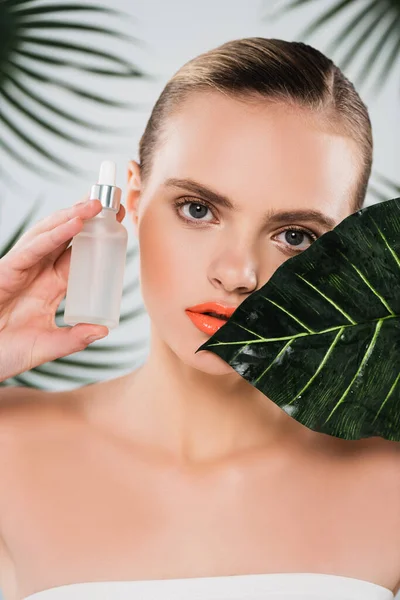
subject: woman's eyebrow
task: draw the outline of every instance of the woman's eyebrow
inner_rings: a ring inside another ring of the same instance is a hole
[[[306,209],[290,210],[282,211],[268,210],[265,216],[265,224],[277,224],[280,222],[292,221],[296,220],[301,221],[313,221],[330,230],[334,228],[337,224],[336,219],[331,218],[319,211]],[[167,178],[163,185],[166,187],[178,187],[192,192],[197,195],[205,197],[215,204],[232,210],[237,211],[238,207],[227,197],[212,190],[204,185],[189,178]]]

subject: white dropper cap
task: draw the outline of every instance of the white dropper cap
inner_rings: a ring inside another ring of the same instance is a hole
[[[98,183],[100,185],[104,185],[115,186],[116,180],[116,163],[110,160],[106,160],[101,163],[99,174]]]
[[[116,186],[116,163],[110,160],[106,160],[101,163],[99,174],[98,182],[91,186],[90,199],[99,199],[103,207],[118,212],[120,206],[122,190]]]

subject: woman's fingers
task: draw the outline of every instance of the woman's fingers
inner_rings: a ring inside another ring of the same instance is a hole
[[[84,219],[92,218],[102,210],[101,200],[95,199],[89,201],[86,197],[86,200],[81,201],[69,207],[60,210],[43,219],[23,234],[15,245],[21,246],[21,242],[25,243],[39,234],[54,228],[64,223],[66,223],[75,217],[80,216]],[[116,217],[120,223],[124,217],[126,212],[122,203]]]
[[[102,210],[101,202],[96,199],[87,203],[77,204],[52,214],[27,232],[22,236],[5,257],[10,267],[18,272],[31,268],[47,256],[54,262],[66,249],[74,236],[78,234],[82,228],[84,220],[92,218]],[[121,204],[116,217],[120,223],[125,215],[125,208]]]
[[[69,239],[52,253],[50,257],[55,266],[55,269],[60,276],[61,276],[63,280],[68,273],[69,269],[70,257],[72,247],[68,248],[69,245],[72,240],[72,237]],[[124,219],[126,212],[124,207],[121,203],[119,211],[116,215],[116,219],[120,222]]]
[[[67,244],[65,244],[63,248],[58,250],[53,253],[54,263],[54,269],[58,276],[62,281],[65,285],[67,281],[70,268],[70,264],[72,248],[72,245],[68,248],[69,239]],[[124,218],[126,213],[125,209],[123,205],[121,205],[119,211],[116,216],[117,219],[120,223]]]
[[[50,254],[62,245],[70,241],[82,228],[83,219],[87,219],[91,218],[101,211],[101,204],[98,199],[93,202],[80,207],[70,207],[67,213],[65,210],[59,211],[43,221],[42,225],[46,222],[48,227],[43,231],[37,234],[37,227],[33,228],[23,235],[7,254],[5,258],[9,266],[16,271],[22,271],[31,267],[47,256],[51,260]],[[58,225],[52,226],[59,221]]]
[[[118,212],[116,216],[117,220],[120,222],[123,220],[126,214],[126,212],[125,207],[121,204]]]
[[[81,216],[84,218],[91,218],[100,211],[102,207],[100,201],[98,199],[87,202],[81,202],[63,209],[57,211],[42,219],[22,235],[14,247],[18,246],[20,247],[23,243],[36,237],[40,234],[66,223],[77,216]]]
[[[80,217],[76,217],[64,223],[63,223],[53,229],[46,231],[27,241],[19,248],[14,247],[3,257],[9,268],[16,272],[21,272],[33,267],[46,257],[49,257],[60,245],[73,238],[82,228],[83,221]]]
[[[53,331],[43,331],[37,338],[34,345],[34,352],[31,353],[31,363],[28,368],[31,369],[46,362],[52,361],[72,354],[83,350],[91,343],[96,340],[90,339],[92,335],[99,339],[109,335],[109,330],[106,326],[87,323],[79,323],[73,326],[55,328]]]

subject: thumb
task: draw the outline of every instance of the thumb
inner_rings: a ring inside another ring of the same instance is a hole
[[[91,343],[108,335],[109,331],[107,327],[98,325],[98,326],[80,323],[70,327],[59,327],[51,332],[47,332],[41,335],[36,341],[35,347],[32,352],[34,366],[66,356],[83,350]]]
[[[68,327],[69,331],[66,332],[66,336],[68,340],[71,340],[71,343],[77,342],[79,344],[85,346],[99,339],[106,337],[109,333],[109,329],[105,326],[98,325],[98,326],[83,323],[79,323],[71,327]]]

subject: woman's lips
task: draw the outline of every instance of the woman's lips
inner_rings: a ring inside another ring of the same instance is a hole
[[[185,311],[195,326],[201,331],[207,334],[212,335],[223,326],[236,310],[237,306],[233,306],[220,302],[209,301],[187,308]],[[204,313],[213,313],[218,316],[213,316]],[[218,315],[222,315],[219,319]]]
[[[194,312],[189,311],[191,310],[185,310],[186,313],[196,327],[201,331],[207,334],[212,335],[222,327],[227,321],[226,319],[213,317],[205,314]]]

